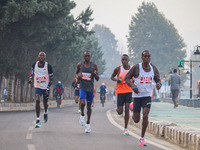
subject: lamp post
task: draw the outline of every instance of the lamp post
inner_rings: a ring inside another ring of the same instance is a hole
[[[181,67],[183,67],[181,63],[182,62],[189,62],[190,64],[190,99],[192,99],[192,94],[193,96],[192,91],[192,63],[195,62],[200,62],[200,61],[196,60],[190,60],[192,59],[188,60],[180,60],[180,64],[178,65],[179,69]],[[200,46],[197,45],[196,48],[197,46],[196,52],[195,50],[194,55],[200,55],[199,49],[197,48],[200,48]]]

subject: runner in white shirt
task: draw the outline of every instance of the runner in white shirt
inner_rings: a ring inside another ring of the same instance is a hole
[[[39,128],[41,126],[40,117],[40,98],[43,94],[43,103],[45,111],[44,114],[44,122],[46,123],[48,120],[48,103],[49,93],[49,89],[52,83],[53,79],[53,71],[51,65],[49,64],[45,61],[46,55],[44,52],[40,52],[38,56],[39,61],[33,63],[30,74],[29,81],[30,85],[33,81],[34,78],[35,95],[36,101],[36,108],[35,106],[36,112],[36,118],[37,116],[35,128]]]
[[[143,112],[142,129],[140,141],[140,146],[147,146],[147,144],[144,140],[144,136],[148,125],[148,118],[150,110],[151,104],[152,89],[152,85],[153,79],[156,83],[156,88],[159,90],[161,87],[161,82],[159,73],[157,69],[154,65],[150,64],[151,55],[149,51],[147,50],[146,50],[142,52],[142,57],[141,57],[143,62],[138,64],[134,65],[126,75],[125,78],[125,82],[133,89],[134,93],[133,92],[134,102],[133,113],[133,117],[132,117],[135,123],[138,123],[140,120],[140,114],[141,108],[143,108]],[[131,81],[132,77],[134,77],[134,83],[132,82]]]

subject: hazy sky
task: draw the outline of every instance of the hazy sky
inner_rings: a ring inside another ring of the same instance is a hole
[[[138,11],[137,10],[141,5],[143,1],[148,2],[154,2],[160,12],[164,14],[166,18],[172,22],[175,26],[179,33],[183,38],[187,46],[188,53],[193,50],[195,45],[200,45],[200,8],[199,10],[200,4],[200,0],[73,0],[77,5],[75,9],[72,12],[76,17],[81,11],[86,9],[90,5],[92,10],[94,11],[92,16],[94,19],[91,25],[92,28],[96,24],[103,24],[107,27],[110,28],[111,32],[115,35],[120,44],[126,46],[126,35],[128,35],[129,27],[131,20],[131,16],[135,15]]]

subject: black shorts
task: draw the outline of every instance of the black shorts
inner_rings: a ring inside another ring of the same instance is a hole
[[[150,108],[151,106],[151,97],[142,97],[138,98],[134,98],[134,103],[133,112],[138,113],[140,113],[142,107],[143,109],[145,107]]]
[[[79,90],[75,90],[75,96],[79,96]]]
[[[118,94],[117,97],[117,106],[122,106],[126,103],[131,103],[132,97],[132,93],[120,93],[122,94]]]

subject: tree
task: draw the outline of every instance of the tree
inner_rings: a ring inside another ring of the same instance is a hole
[[[104,73],[106,76],[110,77],[112,73],[114,68],[121,64],[121,56],[119,52],[117,50],[117,42],[119,42],[115,39],[115,35],[111,32],[109,28],[108,28],[103,25],[95,25],[92,30],[94,30],[95,34],[95,37],[98,39],[99,43],[102,48],[103,54],[103,59],[105,59],[106,65],[106,69]]]
[[[170,67],[171,68],[177,68],[177,58],[184,58],[186,53],[185,46],[186,46],[182,38],[178,33],[171,21],[167,20],[162,13],[160,13],[154,3],[144,3],[143,1],[142,5],[138,9],[138,13],[133,16],[130,24],[129,27],[128,44],[129,54],[134,64],[140,62],[141,60],[141,54],[143,50],[150,50],[151,54],[152,57],[151,62],[157,66],[161,72],[168,72]]]
[[[94,38],[91,38],[94,32],[88,29],[90,24],[93,19],[91,16],[93,12],[90,7],[81,12],[79,16],[76,19],[70,12],[76,5],[73,1],[67,0],[33,0],[29,1],[25,0],[15,0],[5,1],[0,1],[0,50],[0,75],[4,74],[8,76],[12,75],[16,82],[19,78],[22,83],[28,79],[30,68],[32,63],[37,60],[38,53],[43,50],[47,55],[47,61],[53,66],[54,74],[54,80],[56,81],[61,80],[66,85],[71,85],[72,79],[73,79],[76,65],[83,58],[79,56],[87,49],[88,44],[91,44],[90,49],[94,51],[94,56],[99,64],[102,72],[104,68],[104,62],[101,55],[102,55],[100,47]]]

